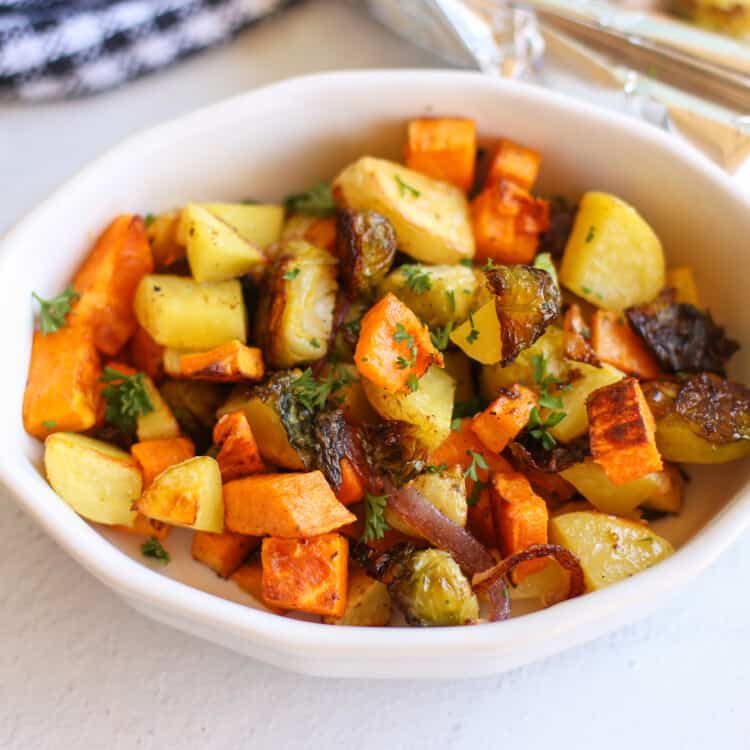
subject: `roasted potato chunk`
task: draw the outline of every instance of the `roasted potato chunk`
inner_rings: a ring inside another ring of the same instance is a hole
[[[331,332],[337,287],[336,274],[336,259],[329,253],[306,242],[297,240],[286,242],[268,273],[259,303],[255,327],[256,338],[260,344],[267,363],[274,368],[285,368],[316,360],[326,355]]]
[[[351,209],[376,211],[389,220],[395,230],[399,249],[417,260],[434,264],[451,264],[474,256],[475,246],[466,197],[461,190],[448,183],[436,180],[396,163],[368,156],[360,159],[343,170],[335,179],[332,188],[338,203]]]
[[[241,203],[237,204],[217,203],[208,203],[201,206],[222,221],[234,228],[237,233],[253,246],[264,250],[280,239],[284,217],[284,209],[282,205]]]
[[[566,246],[560,271],[560,282],[577,295],[595,305],[606,309],[621,310],[653,299],[665,284],[665,261],[660,241],[646,221],[629,205],[615,196],[597,192],[589,192],[583,196],[574,225]]]
[[[151,274],[143,277],[136,292],[134,305],[136,315],[140,324],[159,345],[181,349],[208,349],[235,339],[245,342],[246,338],[246,314],[240,282],[236,280],[200,284],[188,278],[176,276]]]
[[[649,567],[671,555],[673,551],[672,545],[643,524],[595,512],[575,512],[553,517],[550,521],[550,542],[564,546],[577,556],[583,569],[586,588],[591,591],[600,589],[629,577]]]
[[[392,609],[391,599],[387,587],[382,583],[368,576],[361,568],[350,568],[346,609],[340,617],[325,616],[323,620],[326,624],[356,626],[386,626],[390,624]]]

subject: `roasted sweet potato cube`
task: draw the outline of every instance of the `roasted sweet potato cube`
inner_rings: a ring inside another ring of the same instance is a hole
[[[471,423],[472,429],[486,447],[495,453],[499,453],[504,450],[507,445],[527,425],[531,411],[538,403],[538,396],[534,391],[521,385],[517,384],[510,388],[501,390],[497,398],[482,412],[474,417]]]
[[[264,364],[261,350],[255,347],[248,347],[236,339],[207,351],[183,354],[169,349],[163,360],[168,376],[218,382],[240,382],[262,380],[264,373]]]
[[[241,477],[264,472],[265,467],[249,423],[243,411],[237,411],[222,416],[214,427],[213,436],[213,441],[220,449],[217,458],[224,483]]]
[[[478,494],[477,501],[473,504],[469,505],[467,512],[467,529],[473,536],[485,546],[489,548],[494,548],[497,544],[497,537],[490,499],[490,494],[488,489],[484,488]]]
[[[633,377],[645,379],[655,379],[664,375],[656,359],[632,328],[624,315],[615,311],[597,310],[592,317],[592,346],[598,359],[617,368]]]
[[[172,527],[167,524],[157,520],[149,518],[138,512],[132,526],[118,525],[112,526],[111,528],[128,533],[148,537],[153,537],[160,541],[165,541],[170,532]]]
[[[133,305],[136,289],[142,277],[152,272],[154,264],[143,221],[137,216],[126,214],[116,218],[99,238],[94,248],[74,277],[73,286],[81,297],[74,314],[91,326],[95,345],[103,353],[112,356],[122,348],[135,331],[136,321]]]
[[[31,435],[43,440],[54,431],[80,432],[91,428],[97,422],[101,401],[99,378],[101,374],[100,360],[92,338],[84,327],[69,325],[45,336],[37,330],[34,334],[23,406],[23,419],[25,430]]]
[[[228,482],[224,486],[225,523],[227,529],[238,533],[261,536],[268,535],[278,537],[297,538],[314,536],[332,531],[355,520],[355,516],[346,509],[335,496],[320,470],[304,473],[264,474],[251,476]]]
[[[144,372],[157,384],[164,376],[164,354],[165,348],[157,343],[148,333],[145,329],[137,325],[130,343],[130,352],[133,363],[137,369]]]
[[[196,531],[193,537],[191,552],[193,558],[199,562],[203,563],[216,572],[219,576],[226,578],[233,574],[242,564],[249,553],[259,545],[261,540],[257,537],[237,534],[232,532],[215,533]]]
[[[137,461],[142,471],[144,488],[148,487],[152,482],[154,478],[168,467],[191,458],[195,455],[195,449],[191,439],[184,437],[142,441],[131,446],[131,453]]]
[[[168,211],[148,220],[146,230],[156,269],[163,269],[185,257],[186,251],[184,243],[180,243],[178,233],[181,217],[181,211]]]
[[[619,485],[663,469],[662,459],[656,446],[654,419],[638,382],[633,378],[627,378],[594,391],[587,399],[587,410],[589,425],[591,453],[594,461],[600,465],[612,483]]]
[[[337,493],[337,497],[341,503],[347,506],[360,502],[364,498],[365,488],[363,481],[351,462],[346,458],[342,458],[340,464],[342,479],[341,485]]]
[[[500,550],[504,557],[520,552],[534,544],[547,544],[548,511],[545,501],[535,493],[526,477],[518,472],[494,474],[491,481],[490,497]],[[548,560],[538,559],[523,562],[516,567],[514,574],[515,580],[520,581],[530,574],[546,566]]]
[[[276,607],[264,600],[262,592],[262,565],[260,559],[256,559],[246,563],[239,568],[232,574],[231,579],[244,591],[249,594],[259,603],[275,614],[283,614],[283,609]]]
[[[473,185],[476,156],[476,129],[474,121],[461,118],[421,118],[409,121],[405,158],[408,167],[436,179],[447,181],[468,192]]]
[[[513,182],[529,192],[537,179],[541,161],[541,154],[536,151],[522,146],[506,139],[501,139],[493,152],[485,182],[485,187],[490,186],[503,179]]]
[[[584,319],[579,305],[574,303],[569,306],[564,318],[564,356],[568,359],[598,366],[600,362],[591,343],[592,334]]]
[[[263,599],[276,607],[335,617],[341,617],[346,611],[348,575],[348,541],[343,535],[332,533],[311,538],[287,539],[270,537],[263,540],[261,556],[263,569],[262,586]]]

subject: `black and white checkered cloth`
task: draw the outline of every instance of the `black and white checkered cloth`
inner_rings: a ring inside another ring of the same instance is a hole
[[[128,80],[164,67],[189,54],[220,43],[251,23],[285,5],[290,0],[0,0],[0,95],[32,100],[61,98],[93,94],[119,85]]]

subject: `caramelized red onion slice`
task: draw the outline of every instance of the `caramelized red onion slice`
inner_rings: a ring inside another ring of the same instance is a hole
[[[434,547],[449,552],[461,568],[471,576],[487,570],[492,567],[495,561],[490,554],[474,537],[443,514],[413,487],[405,486],[389,496],[388,508],[399,516]]]
[[[496,622],[506,620],[510,617],[511,611],[511,606],[509,590],[506,582],[504,576],[500,575],[488,583],[477,588],[477,592],[485,596],[489,604],[487,615],[490,622]]]
[[[519,564],[529,560],[551,556],[570,574],[569,588],[565,599],[575,598],[584,592],[584,579],[583,572],[577,557],[567,549],[559,545],[545,544],[538,544],[530,546],[526,549],[503,560],[485,571],[475,574],[472,581],[473,587],[487,594],[493,589],[499,579],[504,582],[505,577]],[[490,619],[494,619],[491,612]],[[498,619],[505,619],[507,616]]]

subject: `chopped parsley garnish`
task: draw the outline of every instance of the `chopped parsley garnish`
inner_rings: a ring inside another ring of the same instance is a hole
[[[462,427],[462,417],[452,418],[451,425],[451,430],[455,432],[460,432]]]
[[[471,328],[470,332],[466,338],[466,341],[470,344],[475,342],[479,337],[479,330],[475,326],[473,316],[470,312],[469,319]]]
[[[487,402],[479,396],[475,396],[471,398],[463,401],[456,402],[454,405],[452,414],[454,418],[459,417],[465,417],[472,416],[483,410],[487,406]]]
[[[589,227],[589,228],[585,241],[586,244],[592,242],[595,237],[596,231],[595,227],[593,225]]]
[[[472,491],[467,500],[467,505],[471,507],[475,506],[479,501],[481,494],[481,492],[489,486],[489,482],[476,481],[473,486]]]
[[[407,380],[407,384],[411,392],[416,392],[419,388],[419,381],[415,374],[410,374]]]
[[[450,345],[450,336],[453,330],[453,322],[449,321],[445,326],[435,328],[430,331],[430,336],[433,344],[438,350],[443,351]]]
[[[402,323],[397,323],[395,332],[393,338],[396,343],[405,343],[409,350],[410,357],[408,360],[402,356],[399,355],[396,360],[397,367],[401,369],[412,368],[416,367],[417,353],[417,347],[415,343],[414,338],[407,330]],[[413,388],[410,381],[411,390],[416,390],[418,386]]]
[[[539,386],[540,396],[540,406],[552,409],[559,409],[563,407],[563,402],[561,397],[550,394],[549,389],[550,385],[560,385],[561,381],[552,374],[547,374],[547,363],[543,354],[536,354],[532,358],[534,377],[535,382]]]
[[[424,467],[424,472],[432,474],[441,473],[447,469],[447,463],[442,463],[438,465],[428,464]]]
[[[170,556],[157,538],[152,536],[141,544],[142,554],[146,557],[152,558],[167,565],[170,561]]]
[[[344,323],[342,327],[346,329],[353,337],[358,338],[360,333],[361,323],[361,318],[357,318]]]
[[[40,305],[40,330],[44,336],[54,332],[66,326],[67,322],[66,317],[72,308],[72,302],[79,299],[80,295],[75,291],[72,285],[68,285],[64,292],[48,300],[40,297],[36,292],[32,292],[32,296]]]
[[[402,198],[408,193],[409,193],[416,198],[420,197],[421,192],[412,186],[407,183],[397,174],[394,177],[394,178],[399,187],[399,192]]]
[[[484,270],[487,271],[493,270],[494,266],[494,263],[492,258],[488,258],[484,267]]]
[[[385,533],[390,527],[384,518],[383,515],[387,505],[387,496],[375,496],[365,492],[365,527],[361,539],[363,542],[367,542],[382,539]]]
[[[336,207],[330,186],[327,182],[321,181],[305,192],[289,195],[285,200],[285,207],[290,211],[320,217],[326,217],[335,214]]]
[[[284,272],[282,278],[286,281],[291,281],[295,279],[299,275],[300,271],[300,267],[296,267],[288,271]]]
[[[57,425],[57,424],[56,420],[45,420],[41,423],[46,429],[50,430],[54,429]]]
[[[581,290],[584,294],[590,294],[592,290],[588,287],[587,286],[583,286],[582,285]]]
[[[355,381],[348,371],[335,367],[329,374],[318,380],[313,376],[312,369],[308,367],[291,385],[292,391],[296,399],[306,408],[311,411],[324,408],[329,398],[342,388]]]
[[[530,413],[528,426],[531,436],[540,441],[546,450],[551,450],[557,443],[554,437],[547,431],[560,423],[567,415],[565,412],[553,412],[548,416],[546,420],[542,419],[537,407],[533,407]]]
[[[464,477],[472,479],[474,482],[478,482],[477,468],[487,470],[488,466],[484,457],[481,453],[471,450],[467,450],[466,454],[472,458],[471,463],[464,473]]]
[[[156,219],[156,216],[152,213],[147,213],[144,217],[144,223],[145,227],[148,227],[152,225]]]
[[[639,542],[644,543],[652,543],[654,542],[654,538],[652,536],[648,536],[638,540]]]
[[[448,300],[449,307],[451,312],[455,313],[456,308],[455,297],[455,293],[453,289],[446,291],[446,295]]]
[[[321,347],[320,343],[317,338],[314,337],[309,340],[310,345],[317,349]]]
[[[413,264],[401,265],[401,271],[406,279],[406,283],[410,290],[419,295],[432,289],[432,280],[429,274],[420,266]]]
[[[473,267],[473,262],[471,259],[465,258],[460,260],[460,264],[464,266],[469,268]]]
[[[154,407],[146,388],[145,374],[141,372],[131,375],[126,375],[110,367],[106,367],[100,379],[101,382],[109,384],[102,392],[105,405],[105,420],[110,424],[127,432],[135,431],[137,415],[153,412]]]

